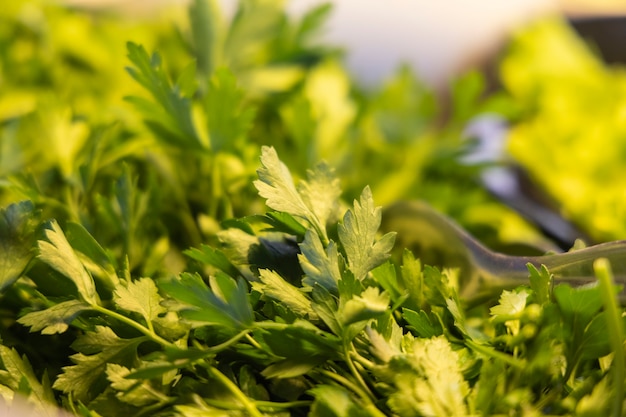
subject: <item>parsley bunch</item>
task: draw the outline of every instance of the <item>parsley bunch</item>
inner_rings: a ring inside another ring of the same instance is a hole
[[[188,415],[431,416],[548,412],[560,415],[589,415],[621,410],[624,364],[621,347],[624,321],[615,303],[608,264],[595,263],[600,285],[575,289],[563,284],[552,289],[549,271],[530,268],[529,286],[503,292],[498,303],[488,311],[467,309],[459,298],[458,272],[423,266],[406,250],[400,264],[389,261],[395,233],[380,235],[381,209],[375,206],[369,188],[344,213],[339,200],[340,190],[332,169],[325,164],[316,165],[297,186],[272,147],[263,148],[256,187],[271,210],[264,215],[241,218],[219,233],[220,245],[186,250],[199,269],[157,279],[131,276],[127,265],[117,274],[110,255],[78,223],[69,223],[64,232],[55,221],[46,222],[36,243],[37,257],[32,260],[36,231],[36,213],[30,203],[9,206],[3,213],[3,245],[12,250],[1,271],[5,295],[29,300],[30,307],[17,319],[19,324],[56,341],[72,339],[70,363],[38,376],[27,359],[4,345],[1,350],[3,389],[27,395],[36,407],[55,400],[55,391],[62,393],[63,403],[78,415]],[[45,281],[64,287],[61,294],[45,290]],[[28,276],[20,277],[31,260]]]
[[[0,11],[0,128],[0,356],[0,398],[10,403],[23,396],[40,415],[55,415],[54,405],[82,416],[330,416],[621,415],[624,389],[623,321],[610,264],[598,259],[582,278],[596,283],[574,288],[557,282],[547,268],[528,268],[528,281],[489,292],[490,301],[474,303],[460,270],[423,265],[422,254],[401,246],[413,226],[381,231],[384,204],[418,196],[451,213],[485,240],[536,242],[538,233],[486,194],[476,182],[477,169],[457,163],[467,146],[459,137],[468,119],[481,112],[515,113],[515,106],[500,92],[485,96],[484,78],[471,72],[452,85],[452,112],[443,124],[436,98],[405,68],[377,91],[365,91],[354,85],[338,60],[338,50],[315,43],[315,35],[331,9],[323,4],[296,19],[287,16],[280,1],[244,0],[229,21],[212,1],[197,0],[175,29],[164,22],[131,24],[108,15],[91,15],[37,1],[13,3]],[[66,21],[77,25],[84,37],[62,36]],[[122,61],[124,44],[129,64],[124,75]],[[442,244],[452,252],[459,239]]]

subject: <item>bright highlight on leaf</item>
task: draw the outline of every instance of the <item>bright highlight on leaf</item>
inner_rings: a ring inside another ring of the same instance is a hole
[[[46,230],[45,235],[48,241],[41,240],[38,242],[39,250],[39,258],[56,270],[74,282],[82,299],[89,304],[96,305],[99,303],[99,297],[97,293],[93,279],[82,264],[72,248],[69,244],[62,231],[56,221],[52,221]]]
[[[75,300],[69,300],[58,304],[47,309],[28,313],[18,319],[18,322],[29,327],[31,332],[35,332],[39,331],[43,334],[49,334],[62,333],[66,331],[73,320],[82,312],[90,310],[91,306],[83,301]]]
[[[135,350],[138,344],[145,340],[144,338],[124,339],[120,338],[108,327],[97,326],[95,332],[87,334],[77,339],[72,347],[80,352],[70,357],[74,365],[63,367],[63,372],[55,382],[52,387],[67,393],[72,393],[78,400],[85,401],[93,398],[99,392],[94,392],[93,387],[101,385],[100,380],[105,377],[106,368],[110,363],[131,364],[136,354]]]
[[[283,304],[297,316],[312,321],[318,320],[318,316],[313,309],[311,300],[302,292],[296,287],[290,284],[273,271],[262,269],[259,273],[260,282],[252,282],[252,288],[261,293],[263,296]]]
[[[381,220],[381,207],[375,207],[370,188],[366,187],[363,191],[358,201],[354,200],[354,208],[346,213],[338,229],[339,238],[345,250],[349,267],[356,278],[360,280],[364,279],[368,271],[378,266],[388,259],[395,240],[395,232],[389,232],[377,240],[377,235]]]
[[[309,230],[306,234],[304,240],[300,245],[301,254],[298,255],[299,262],[306,275],[303,279],[303,283],[311,287],[318,285],[322,286],[329,291],[333,292],[337,292],[337,284],[341,278],[341,274],[339,264],[339,256],[336,244],[331,240],[325,250],[317,234]]]
[[[280,160],[274,148],[263,146],[261,158],[262,168],[257,171],[259,179],[254,182],[260,196],[266,199],[266,204],[272,209],[284,212],[307,221],[324,241],[328,242],[326,224],[335,212],[337,205],[337,199],[340,194],[339,183],[331,169],[325,164],[319,164],[315,169],[308,171],[308,181],[303,181],[297,189],[289,170]]]
[[[139,280],[128,282],[125,287],[122,283],[114,292],[114,300],[117,305],[124,310],[141,314],[145,320],[149,323],[157,318],[161,314],[168,310],[160,304],[162,299],[158,293],[157,287],[152,279],[146,278],[142,278]]]

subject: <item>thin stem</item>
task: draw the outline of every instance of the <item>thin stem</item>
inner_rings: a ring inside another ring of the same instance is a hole
[[[613,385],[612,408],[612,416],[617,417],[622,416],[622,411],[624,396],[624,374],[625,362],[623,342],[624,338],[623,331],[623,327],[620,310],[617,305],[616,296],[614,290],[614,279],[609,261],[605,258],[599,258],[594,263],[594,272],[599,281],[600,290],[602,295],[606,318],[609,331],[608,332],[609,341],[614,354],[611,367],[612,381]]]
[[[118,320],[132,327],[148,337],[155,342],[165,346],[178,349],[178,346],[164,339],[158,335],[154,332],[135,321],[114,311],[108,309],[95,304],[91,306],[95,310]]]
[[[250,336],[249,331],[246,331],[245,338],[246,336],[246,339],[252,346],[261,351],[264,351],[263,347],[252,337]]]
[[[255,417],[263,417],[262,413],[258,409],[254,403],[241,391],[237,385],[216,368],[210,365],[209,364],[206,368],[209,374],[222,383],[241,403],[244,408],[250,416]]]
[[[376,407],[376,406],[362,389],[351,381],[344,377],[331,371],[327,370],[320,370],[321,374],[337,382],[343,386],[351,390],[367,403],[364,408],[368,411],[370,415],[377,417],[387,417],[384,413]]]
[[[367,368],[373,368],[377,365],[374,362],[364,357],[354,350],[351,354],[351,355],[356,361],[358,363]]]
[[[362,391],[360,387],[348,379],[334,372],[327,370],[323,370],[318,371],[323,375],[335,381],[349,389],[359,396],[359,397],[367,399],[368,397],[366,393]]]
[[[353,345],[350,341],[350,343],[344,343],[344,352],[345,360],[349,368],[353,375],[364,391],[367,395],[367,399],[373,403],[376,399],[374,395],[371,391],[358,371],[351,357],[352,352],[356,353]]]
[[[254,400],[253,402],[258,409],[271,410],[310,407],[313,401],[307,400],[284,402],[278,402]],[[218,400],[207,398],[203,398],[202,401],[209,405],[226,410],[239,410],[242,408],[234,404],[230,401]]]
[[[271,410],[272,409],[281,409],[300,408],[307,407],[311,406],[312,402],[313,401],[301,400],[300,401],[282,402],[260,401],[254,401],[258,408]]]

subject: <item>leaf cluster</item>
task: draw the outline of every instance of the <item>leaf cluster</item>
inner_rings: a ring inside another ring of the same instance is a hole
[[[0,9],[0,191],[0,338],[0,397],[8,403],[21,396],[41,413],[55,403],[80,416],[321,416],[620,415],[624,384],[623,320],[620,308],[616,305],[610,268],[599,261],[594,272],[601,285],[554,286],[549,270],[530,267],[528,285],[497,293],[493,304],[469,305],[461,297],[459,271],[423,265],[418,254],[399,248],[400,258],[391,257],[396,234],[380,232],[381,208],[376,205],[418,195],[459,218],[488,241],[505,224],[513,224],[514,240],[536,239],[536,233],[478,187],[476,169],[457,163],[468,145],[459,138],[468,119],[487,110],[513,115],[515,108],[501,94],[485,95],[485,79],[473,72],[452,85],[452,111],[445,124],[436,98],[405,68],[377,90],[367,92],[354,84],[340,63],[337,51],[314,41],[331,7],[322,4],[297,19],[287,16],[281,1],[242,0],[230,19],[212,1],[196,0],[173,30],[171,20],[131,24],[122,19],[36,2],[15,1]],[[72,26],[83,36],[66,32]]]

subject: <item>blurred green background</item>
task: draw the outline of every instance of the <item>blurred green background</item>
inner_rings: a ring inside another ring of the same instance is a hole
[[[24,199],[32,199],[47,217],[81,222],[99,242],[120,257],[128,253],[131,267],[146,275],[184,268],[181,250],[213,240],[222,220],[262,212],[263,208],[253,187],[261,145],[273,145],[294,174],[302,177],[318,160],[325,159],[339,172],[346,202],[357,196],[365,185],[371,185],[376,203],[384,206],[398,200],[423,199],[452,217],[493,248],[507,250],[520,245],[550,248],[550,242],[537,228],[486,190],[480,175],[495,165],[519,165],[529,176],[533,189],[545,192],[559,214],[595,242],[626,238],[626,188],[623,182],[626,166],[626,80],[622,66],[604,64],[597,47],[584,41],[562,16],[554,15],[526,25],[515,32],[486,64],[467,69],[441,91],[426,84],[406,65],[377,85],[362,85],[345,67],[343,46],[322,41],[325,23],[333,13],[331,5],[319,5],[298,16],[288,14],[282,1],[243,0],[233,15],[222,12],[217,2],[200,0],[154,13],[130,15],[37,1],[17,0],[0,7],[0,206]],[[468,164],[462,160],[476,145],[465,132],[469,123],[482,115],[495,115],[507,123],[505,153],[499,161]],[[128,41],[143,46],[144,50],[126,46]]]

